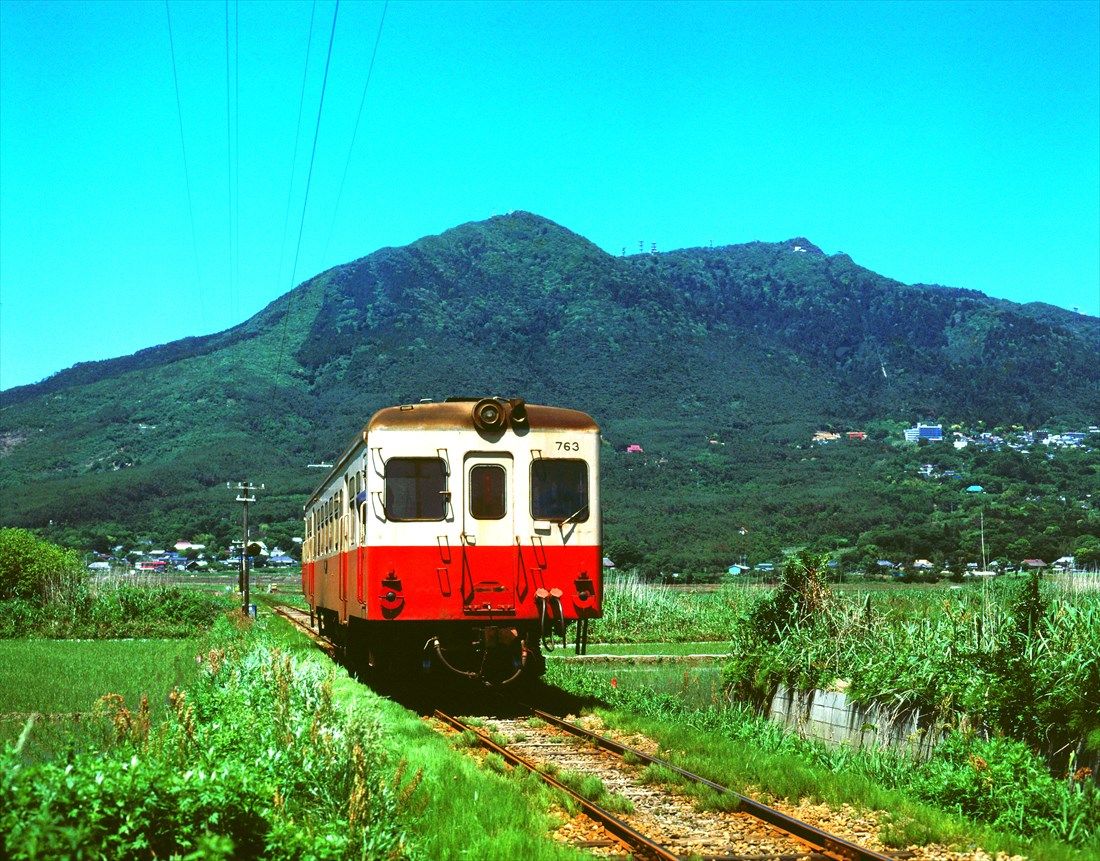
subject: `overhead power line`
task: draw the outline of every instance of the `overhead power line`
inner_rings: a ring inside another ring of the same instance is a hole
[[[227,232],[228,250],[227,270],[230,319],[236,321],[236,303],[234,295],[233,262],[233,172],[232,149],[231,92],[231,75],[229,29],[229,0],[225,0],[225,21],[224,33],[226,65],[226,103],[227,195],[227,206],[228,228]]]
[[[170,51],[173,79],[175,91],[179,129],[192,241],[195,270],[196,288],[201,318],[205,321],[206,315],[205,301],[202,288],[197,240],[197,235],[189,173],[189,169],[182,114],[182,108],[174,46],[174,41],[169,3],[165,0],[165,8],[170,47]]]
[[[240,131],[239,108],[239,0],[234,0],[234,185],[234,279],[237,285],[238,303],[240,298],[240,194],[239,190],[240,162],[239,129]],[[240,312],[239,304],[235,310],[238,317]]]
[[[313,169],[314,165],[325,96],[339,8],[339,0],[336,0],[330,34],[330,39],[327,53],[313,141],[303,203],[290,286],[293,290],[296,275],[304,226]]]
[[[333,17],[319,102],[305,191],[290,285],[290,291],[284,312],[280,335],[280,350],[272,382],[272,397],[274,397],[286,352],[286,342],[287,328],[294,299],[293,288],[294,288],[308,202],[312,175],[315,159],[328,76],[331,60],[340,1],[336,0]]]
[[[326,258],[330,242],[334,233],[345,184],[352,159],[362,116],[373,71],[385,20],[389,0],[385,0],[373,48],[349,149],[335,204],[331,223],[322,256],[322,264]]]
[[[310,25],[303,71],[298,112],[295,128],[295,136],[287,198],[284,216],[284,223],[281,236],[280,253],[278,267],[276,271],[276,282],[281,285],[285,259],[286,241],[292,197],[300,139],[301,124],[310,57],[316,10],[316,0],[312,4]]]

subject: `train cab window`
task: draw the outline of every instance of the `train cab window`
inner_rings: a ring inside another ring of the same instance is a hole
[[[533,518],[537,520],[584,522],[589,519],[588,500],[588,466],[584,460],[545,459],[532,461],[531,474],[531,508]]]
[[[385,510],[387,519],[394,521],[436,521],[445,519],[447,503],[446,491],[447,477],[445,462],[439,458],[390,458],[385,465]]]
[[[469,474],[469,508],[472,518],[484,520],[500,520],[506,515],[506,470],[499,465],[481,464],[471,467]]]

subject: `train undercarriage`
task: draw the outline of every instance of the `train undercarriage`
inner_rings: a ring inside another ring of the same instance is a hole
[[[539,621],[515,620],[501,624],[472,625],[467,622],[370,622],[352,618],[342,625],[335,611],[318,608],[315,615],[318,631],[343,650],[351,664],[362,671],[384,677],[406,678],[411,675],[439,671],[493,687],[538,679],[545,671],[545,652],[564,646],[564,626],[546,633]],[[587,627],[582,620],[578,625],[578,635]],[[583,639],[577,636],[577,649],[583,649]]]

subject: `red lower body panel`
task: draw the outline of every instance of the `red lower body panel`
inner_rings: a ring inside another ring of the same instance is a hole
[[[503,546],[409,546],[362,547],[316,560],[303,567],[303,590],[313,605],[339,611],[340,618],[355,617],[370,620],[417,621],[477,621],[482,624],[502,623],[508,620],[538,620],[543,602],[559,603],[565,620],[600,617],[602,555],[600,546]]]

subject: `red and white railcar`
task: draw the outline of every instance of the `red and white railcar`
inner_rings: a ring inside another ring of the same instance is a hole
[[[526,404],[520,399],[483,398],[403,405],[378,411],[306,504],[302,589],[322,630],[369,666],[396,669],[414,661],[438,665],[490,684],[503,683],[543,670],[540,642],[565,641],[567,623],[575,622],[578,649],[587,641],[587,620],[601,616],[602,566],[599,485],[599,429],[590,416],[577,410]]]

